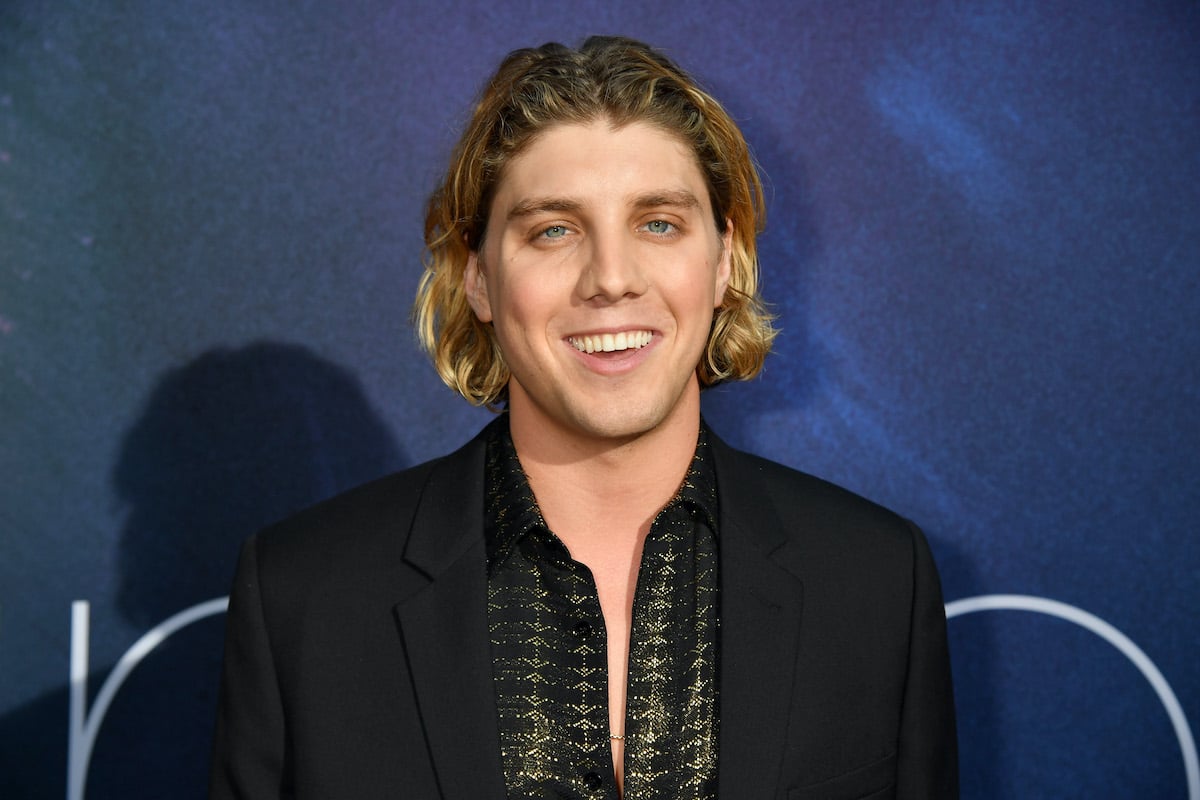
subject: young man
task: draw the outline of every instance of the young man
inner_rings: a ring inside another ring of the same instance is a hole
[[[955,798],[956,749],[943,608],[935,569],[922,534],[902,518],[827,483],[728,448],[700,420],[701,387],[758,374],[774,334],[757,292],[756,235],[761,226],[762,190],[744,139],[724,110],[671,62],[639,42],[597,36],[575,51],[556,44],[510,54],[486,88],[427,212],[429,259],[416,306],[417,331],[446,382],[467,399],[505,410],[462,450],[336,498],[252,538],[244,548],[230,606],[225,670],[215,749],[211,797],[600,798]]]

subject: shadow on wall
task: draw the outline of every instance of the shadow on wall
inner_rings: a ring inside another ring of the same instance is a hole
[[[214,350],[166,376],[153,393],[142,416],[127,435],[113,477],[115,490],[128,515],[120,542],[120,611],[128,619],[146,628],[180,609],[227,592],[239,543],[253,531],[314,502],[403,466],[399,448],[350,373],[298,346],[258,343],[236,350]]]
[[[350,373],[298,346],[259,342],[237,350],[217,349],[166,375],[150,397],[142,415],[127,435],[113,473],[114,490],[128,514],[120,542],[119,610],[136,628],[147,629],[186,607],[228,593],[239,544],[251,532],[316,501],[404,466],[404,455]],[[100,729],[92,759],[87,798],[204,798],[222,644],[223,616],[192,624],[164,642],[135,670],[119,692]],[[48,797],[64,795],[67,735],[67,687],[0,719],[0,772],[12,797]],[[88,687],[94,692],[106,676],[93,668]]]

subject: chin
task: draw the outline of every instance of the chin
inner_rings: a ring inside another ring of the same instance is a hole
[[[656,430],[671,416],[672,407],[664,407],[663,403],[648,406],[636,400],[628,403],[618,403],[598,414],[594,408],[576,418],[576,427],[597,438],[614,439],[633,439]]]

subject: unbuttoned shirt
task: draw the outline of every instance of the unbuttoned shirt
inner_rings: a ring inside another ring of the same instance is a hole
[[[563,798],[585,800],[617,800],[610,742],[605,626],[594,580],[588,567],[573,559],[562,541],[548,528],[517,456],[505,414],[491,424],[487,446],[486,509],[488,613],[503,770],[509,798]],[[703,800],[716,797],[718,744],[717,693],[718,605],[717,492],[704,426],[702,422],[695,455],[680,490],[653,520],[644,545],[633,602],[624,739],[624,797],[628,800],[674,799]]]

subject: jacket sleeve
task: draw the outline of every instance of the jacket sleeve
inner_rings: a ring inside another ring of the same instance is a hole
[[[959,797],[957,747],[954,702],[947,642],[946,621],[939,579],[926,539],[916,526],[911,526],[914,544],[912,608],[908,666],[899,735],[896,796],[898,800],[953,800]]]
[[[226,638],[212,758],[209,793],[210,800],[261,800],[292,797],[285,778],[287,745],[282,702],[263,607],[255,536],[246,541],[242,549],[231,594],[226,624]]]

